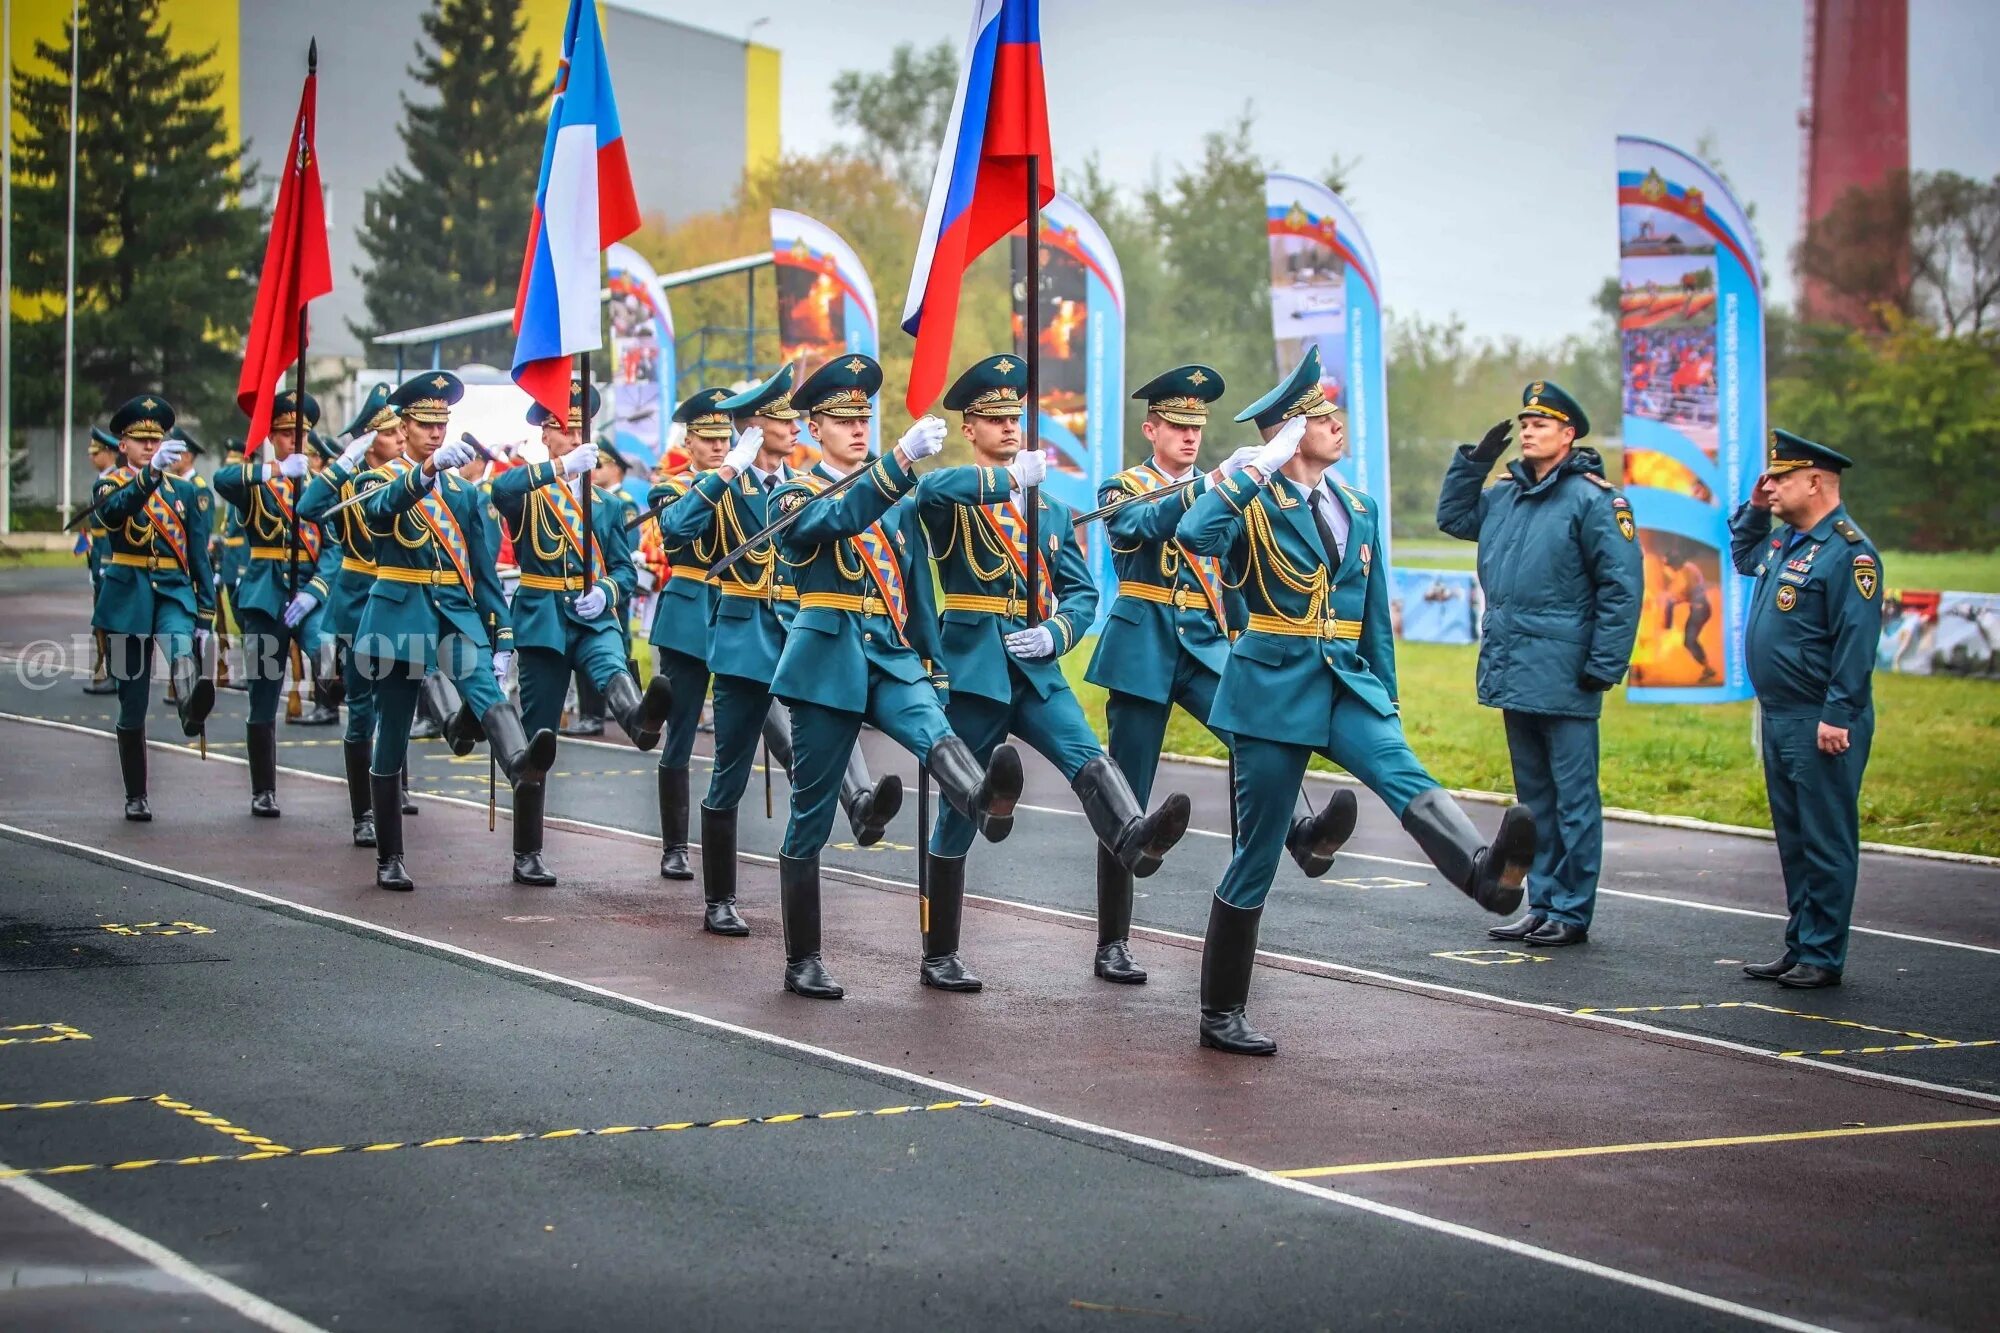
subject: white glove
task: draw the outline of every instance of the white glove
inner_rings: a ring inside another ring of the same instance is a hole
[[[150,461],[150,467],[157,472],[163,472],[182,457],[186,451],[185,442],[170,438],[163,441],[156,449]]]
[[[303,452],[294,452],[277,462],[277,472],[284,478],[295,480],[305,477],[308,472],[308,460]]]
[[[724,465],[739,475],[749,468],[761,452],[763,433],[760,427],[752,426],[743,432],[724,458]]]
[[[341,454],[338,461],[344,467],[350,470],[356,469],[365,457],[375,437],[375,432],[370,431],[360,436]]]
[[[288,628],[295,628],[319,606],[319,599],[309,591],[302,590],[295,594],[285,608],[282,617],[284,625]]]
[[[563,477],[571,479],[588,474],[597,466],[598,454],[596,446],[591,444],[579,444],[563,456],[561,463]]]
[[[1220,466],[1217,471],[1221,478],[1226,479],[1235,475],[1254,461],[1257,455],[1262,452],[1264,446],[1260,444],[1240,447],[1231,454]]]
[[[1306,428],[1306,418],[1301,416],[1289,420],[1272,440],[1258,448],[1248,465],[1255,467],[1268,479],[1294,458]]]
[[[514,657],[513,650],[503,650],[493,653],[493,671],[496,681],[504,692]]]
[[[575,598],[573,609],[578,616],[586,620],[594,619],[605,609],[606,597],[601,587],[593,586]]]
[[[1023,660],[1036,660],[1052,656],[1056,648],[1053,633],[1044,625],[1038,625],[1006,635],[1004,640],[1007,651],[1012,655]]]
[[[913,462],[934,455],[940,451],[948,430],[944,421],[934,416],[928,415],[919,419],[905,434],[899,442],[899,447],[906,458]]]
[[[1038,450],[1020,452],[1007,469],[1013,479],[1016,488],[1024,491],[1041,483],[1047,475],[1046,453]]]
[[[461,441],[453,441],[442,445],[433,452],[429,461],[430,468],[437,473],[442,473],[462,466],[472,461],[477,455],[473,447]]]

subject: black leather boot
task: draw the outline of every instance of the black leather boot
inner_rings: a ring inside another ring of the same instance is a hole
[[[1509,806],[1503,814],[1500,830],[1491,844],[1483,844],[1478,831],[1455,800],[1441,788],[1431,788],[1412,801],[1402,816],[1402,824],[1443,875],[1487,911],[1503,915],[1517,910],[1523,897],[1523,886],[1534,855],[1535,837],[1532,818],[1524,806]]]
[[[1086,763],[1071,784],[1097,837],[1136,878],[1148,877],[1157,871],[1164,856],[1186,832],[1192,806],[1186,794],[1172,792],[1155,812],[1143,813],[1122,771],[1108,755],[1100,754]]]
[[[512,877],[515,883],[537,887],[553,886],[558,878],[546,868],[542,858],[544,814],[546,787],[540,783],[515,788],[513,806],[513,864]]]
[[[1025,781],[1018,753],[1009,743],[997,745],[984,769],[961,738],[947,734],[932,747],[927,763],[946,800],[992,843],[1004,840],[1012,830],[1014,809]]]
[[[436,678],[443,679],[438,672],[431,672],[425,679],[420,689],[418,706],[413,716],[409,737],[413,741],[437,739],[442,736],[441,718],[450,716],[457,711],[457,704],[448,710],[435,711],[431,703],[431,679]]]
[[[920,848],[920,854],[928,858],[928,929],[923,934],[923,951],[920,964],[920,980],[923,985],[947,991],[976,992],[983,988],[982,981],[966,969],[958,954],[963,902],[966,859],[962,857],[937,857]]]
[[[1240,910],[1215,897],[1212,901],[1203,953],[1200,992],[1199,1042],[1202,1046],[1235,1054],[1268,1056],[1276,1053],[1276,1042],[1253,1029],[1244,1013],[1254,967],[1261,908]]]
[[[316,699],[329,709],[337,711],[345,696],[345,679],[340,664],[340,652],[337,639],[330,637],[323,641],[312,657]]]
[[[671,686],[664,674],[655,675],[642,696],[634,677],[622,673],[612,678],[604,693],[605,704],[640,752],[649,752],[658,744],[672,701]]]
[[[1531,911],[1509,924],[1489,928],[1487,934],[1489,938],[1504,941],[1518,941],[1526,938],[1544,924],[1547,919],[1542,913]]]
[[[1316,814],[1296,819],[1286,840],[1286,849],[1308,877],[1316,879],[1324,875],[1332,865],[1336,854],[1352,834],[1357,821],[1357,800],[1354,792],[1346,788],[1336,788]]]
[[[399,783],[401,799],[401,812],[406,816],[414,816],[419,814],[419,808],[410,791],[408,765],[406,760],[399,774]]]
[[[450,677],[437,669],[426,674],[420,683],[418,706],[410,735],[413,740],[442,738],[447,721],[464,710],[461,697]],[[461,756],[470,753],[472,746],[485,737],[477,735],[477,719],[467,718],[474,736],[460,749],[457,742],[452,743],[453,752]]]
[[[214,702],[215,690],[213,681],[202,675],[198,661],[192,655],[173,659],[171,674],[176,687],[179,720],[184,736],[191,738],[201,733]]]
[[[473,716],[470,706],[462,703],[455,711],[446,715],[441,735],[453,755],[461,758],[471,754],[479,742],[489,739],[480,719]]]
[[[605,699],[590,681],[579,676],[576,681],[577,708],[569,724],[558,729],[561,736],[577,738],[598,738],[604,734]]]
[[[102,629],[94,631],[94,660],[90,679],[83,688],[83,692],[90,695],[109,695],[117,693],[119,683],[110,677],[106,634]]]
[[[672,880],[687,881],[693,878],[689,860],[688,836],[689,818],[689,771],[684,768],[658,768],[658,801],[663,849],[660,867],[661,877]]]
[[[703,845],[704,931],[725,936],[745,936],[750,933],[748,925],[736,910],[736,873],[737,809],[717,810],[701,805],[701,834]]]
[[[352,840],[355,847],[374,847],[377,841],[373,811],[373,798],[370,779],[371,746],[367,741],[343,741],[343,757],[353,823]]]
[[[276,732],[274,723],[248,723],[246,727],[247,754],[253,792],[250,810],[255,817],[278,818],[281,812],[276,801]]]
[[[115,729],[121,771],[125,792],[124,818],[134,822],[150,822],[152,817],[148,803],[146,738],[143,728],[125,729]]]
[[[510,700],[503,700],[488,709],[479,722],[499,766],[517,793],[524,787],[540,786],[553,764],[557,748],[556,735],[546,729],[538,731],[532,738],[527,737],[518,709]],[[463,716],[469,711],[462,707],[458,716]]]
[[[414,886],[403,865],[403,834],[398,775],[379,775],[371,772],[369,777],[373,807],[376,812],[377,887],[386,891],[410,892]]]
[[[851,751],[842,783],[840,802],[846,814],[857,846],[868,847],[880,841],[890,823],[899,812],[903,799],[903,787],[899,776],[891,773],[872,783],[858,742]]]
[[[786,957],[784,989],[807,998],[838,1000],[845,992],[830,976],[821,961],[821,913],[818,857],[794,858],[779,855],[781,911]]]
[[[1122,984],[1144,984],[1148,974],[1131,960],[1129,948],[1129,936],[1133,897],[1133,875],[1111,851],[1100,843],[1097,848],[1098,943],[1095,960],[1095,975],[1110,982]]]

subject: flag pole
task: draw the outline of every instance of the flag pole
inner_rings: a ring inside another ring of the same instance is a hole
[[[308,460],[308,425],[306,419],[307,301],[300,301],[297,315],[297,354],[295,385],[295,409],[296,413],[295,452]],[[304,487],[286,487],[292,510],[288,556],[288,594],[294,599],[298,592],[298,566],[301,542],[300,519],[298,509]],[[293,169],[298,172],[297,188],[304,189],[305,179],[299,156],[299,144],[290,145],[293,158]],[[309,40],[308,81],[316,77],[317,61],[316,37]],[[302,200],[297,223],[299,245],[294,254],[302,254],[306,216]],[[298,653],[297,638],[293,635],[295,675],[304,665]],[[294,681],[295,691],[301,683]],[[316,122],[316,97],[314,115]]]
[[[60,430],[60,516],[66,526],[73,513],[73,438],[75,359],[75,265],[77,210],[78,106],[80,80],[80,0],[73,0],[70,24],[72,55],[69,88],[67,195],[64,324],[63,409]],[[5,297],[11,301],[11,290]]]
[[[583,573],[583,592],[588,592],[594,581],[592,554],[594,544],[593,513],[594,475],[586,475],[581,497],[581,525]],[[591,414],[589,408],[591,380],[591,357],[588,350],[578,353],[578,377],[582,386],[580,412],[581,424],[579,446],[588,446],[591,439]]]
[[[1026,388],[1024,449],[1031,451],[1039,450],[1039,389],[1040,385],[1039,322],[1040,270],[1039,237],[1041,210],[1039,198],[1041,159],[1033,153],[1027,159],[1027,197],[1024,321],[1027,383]],[[1039,486],[1029,486],[1024,494],[1026,538],[1024,565],[1027,589],[1027,625],[1039,625]]]

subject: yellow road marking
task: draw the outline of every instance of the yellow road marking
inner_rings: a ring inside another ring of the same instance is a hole
[[[77,1099],[19,1103],[0,1103],[0,1112],[6,1112],[120,1105],[138,1102],[150,1102],[156,1100],[156,1095],[131,1094],[94,1099]]]
[[[1338,1165],[1282,1170],[1271,1173],[1279,1177],[1301,1179],[1456,1166],[1478,1166],[1587,1157],[1798,1142],[1992,1127],[2000,1126],[2000,1116],[1974,1119],[1877,1126],[1849,1126],[1831,1129],[1669,1141],[1627,1143],[1491,1154]]]
[[[2000,1046],[2000,1039],[1961,1040],[1918,1032],[1891,1028],[1785,1008],[1754,1001],[1728,1001],[1666,1005],[1574,1009],[1572,1013],[1580,1015],[1681,1012],[1714,1009],[1743,1009],[1773,1014],[1855,1030],[1908,1038],[1909,1043],[1832,1049],[1779,1051],[1777,1057],[1791,1059],[1809,1057],[1865,1055],[1948,1049]]]
[[[266,1153],[281,1155],[289,1154],[292,1150],[268,1139],[245,1130],[212,1113],[161,1094],[149,1100],[154,1104],[210,1128],[240,1143]]]
[[[1471,949],[1467,950],[1435,952],[1430,956],[1482,966],[1548,962],[1548,956],[1503,949]]]
[[[161,922],[156,921],[127,924],[103,923],[100,928],[105,931],[126,936],[171,936],[183,934],[200,935],[215,933],[212,928],[185,921]]]
[[[57,1042],[91,1040],[90,1035],[63,1023],[39,1023],[14,1025],[0,1028],[0,1034],[42,1032],[50,1034],[36,1037],[0,1035],[0,1046],[19,1044],[45,1044]]]

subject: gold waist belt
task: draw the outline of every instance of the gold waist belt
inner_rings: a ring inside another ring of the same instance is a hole
[[[344,556],[341,563],[342,572],[354,572],[375,576],[378,572],[378,567],[373,561],[369,561],[350,556]]]
[[[1362,634],[1362,621],[1331,619],[1300,622],[1277,616],[1251,614],[1248,618],[1248,632],[1295,637],[1323,639],[1359,640]]]
[[[710,575],[705,567],[695,565],[671,564],[668,569],[672,578],[688,580],[714,586],[718,581],[715,577]]]
[[[1121,582],[1118,595],[1146,602],[1171,606],[1176,610],[1197,609],[1213,612],[1208,600],[1203,591],[1180,584],[1171,589],[1158,586],[1134,582]]]
[[[155,572],[164,570],[181,571],[181,566],[173,556],[147,556],[115,552],[110,555],[111,563],[118,566],[137,568]]]
[[[885,600],[877,594],[852,594],[817,592],[810,592],[799,595],[800,609],[832,609],[868,615],[889,616],[891,612]]]
[[[561,576],[543,575],[524,572],[519,575],[520,586],[534,590],[551,591],[568,591],[579,592],[584,590],[585,584],[582,575],[567,575]]]
[[[460,585],[462,581],[456,569],[415,569],[383,564],[377,567],[376,575],[379,579],[393,582],[426,585]]]

